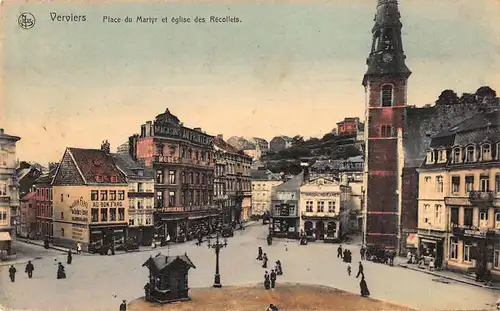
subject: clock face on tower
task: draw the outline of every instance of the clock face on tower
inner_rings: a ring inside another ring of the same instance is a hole
[[[384,53],[382,57],[384,62],[386,62],[387,63],[392,61],[393,59],[393,55],[390,53]]]

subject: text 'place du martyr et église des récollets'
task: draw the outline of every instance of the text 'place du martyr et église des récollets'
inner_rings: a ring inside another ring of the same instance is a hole
[[[208,23],[239,23],[243,21],[240,18],[235,16],[188,16],[148,16],[144,15],[130,16],[120,16],[104,15],[100,17],[100,22],[108,24],[128,23],[145,24],[155,24],[159,23],[166,24],[186,24],[195,23],[199,24]],[[55,12],[50,12],[50,18],[52,22],[67,23],[71,23],[88,22],[96,18],[90,18],[85,15],[71,14],[59,14]]]

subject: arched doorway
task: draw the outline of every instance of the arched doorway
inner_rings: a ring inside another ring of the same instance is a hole
[[[329,221],[327,225],[327,237],[331,238],[335,238],[336,236],[336,223],[333,221]]]
[[[304,229],[306,236],[312,236],[313,230],[313,225],[311,221],[306,221],[304,224]]]
[[[323,240],[324,238],[325,230],[325,226],[323,221],[317,221],[316,224],[316,239]]]

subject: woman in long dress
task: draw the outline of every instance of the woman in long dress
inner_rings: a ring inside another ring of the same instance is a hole
[[[365,279],[364,275],[361,280],[359,286],[360,284],[360,289],[361,295],[362,297],[366,297],[370,296],[370,293],[365,280]]]

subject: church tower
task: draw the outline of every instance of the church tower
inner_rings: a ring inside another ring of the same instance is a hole
[[[365,172],[364,185],[365,189],[363,242],[366,244],[398,249],[399,241],[401,235],[402,189],[402,171],[404,164],[403,139],[406,129],[405,117],[406,111],[406,95],[407,81],[411,73],[405,63],[401,32],[402,27],[397,0],[378,0],[375,24],[372,30],[372,46],[367,61],[368,68],[362,83],[365,88],[366,99],[365,108],[366,117],[365,128],[366,138],[365,147]]]

